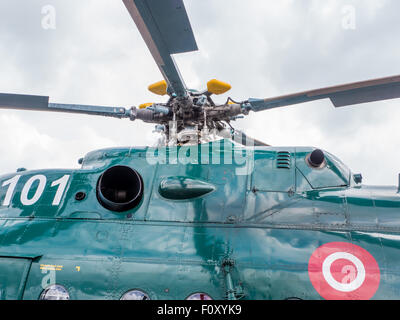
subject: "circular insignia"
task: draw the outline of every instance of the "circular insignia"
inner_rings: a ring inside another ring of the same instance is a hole
[[[315,250],[309,260],[308,269],[310,280],[313,286],[322,297],[328,300],[368,300],[372,298],[379,287],[380,279],[380,272],[378,264],[372,255],[364,249],[354,244],[339,242],[333,242],[324,245]]]

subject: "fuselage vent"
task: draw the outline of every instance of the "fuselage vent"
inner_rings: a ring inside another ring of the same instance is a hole
[[[276,167],[276,168],[281,169],[290,169],[291,167],[291,156],[290,152],[284,151],[279,151],[281,152],[277,152]]]

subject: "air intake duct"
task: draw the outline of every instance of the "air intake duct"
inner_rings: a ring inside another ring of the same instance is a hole
[[[314,168],[320,168],[325,162],[325,156],[322,150],[318,149],[316,149],[309,155],[307,160],[310,166]]]
[[[119,212],[123,212],[135,208],[140,202],[143,196],[143,182],[142,178],[138,172],[131,168],[126,166],[115,166],[106,170],[99,178],[97,186],[97,197],[102,206],[112,211]]]

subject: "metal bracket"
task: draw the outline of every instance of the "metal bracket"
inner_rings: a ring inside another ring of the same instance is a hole
[[[241,287],[240,283],[235,287],[233,283],[232,276],[232,272],[234,268],[235,264],[235,260],[228,258],[227,258],[222,261],[222,264],[221,264],[225,279],[226,291],[227,300],[237,300],[243,297],[244,295],[243,288]]]

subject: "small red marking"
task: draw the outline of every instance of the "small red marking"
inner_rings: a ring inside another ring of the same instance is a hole
[[[328,300],[368,300],[372,298],[378,289],[380,281],[380,272],[378,264],[372,255],[367,251],[359,246],[353,244],[341,242],[334,242],[323,245],[314,251],[309,260],[308,269],[310,280],[313,286],[322,297]]]

